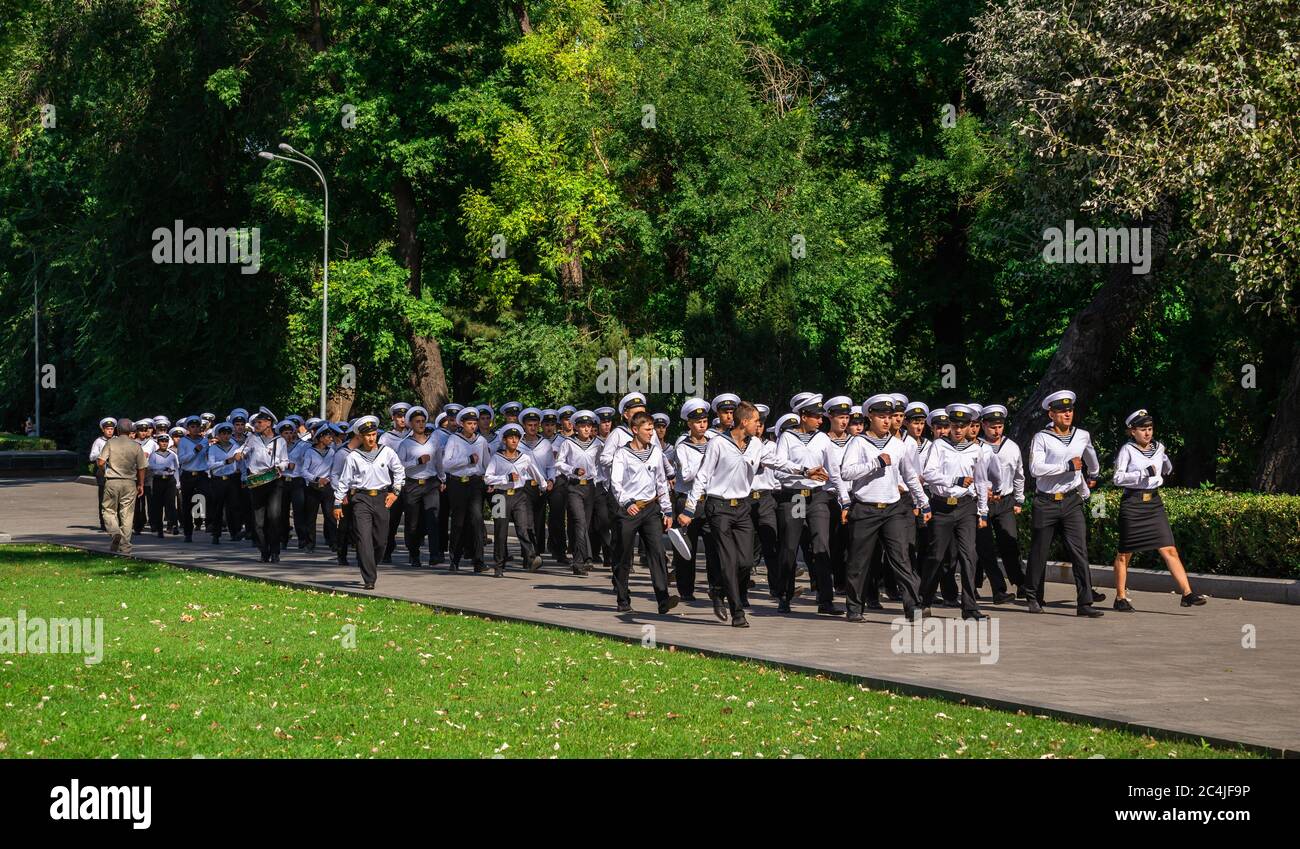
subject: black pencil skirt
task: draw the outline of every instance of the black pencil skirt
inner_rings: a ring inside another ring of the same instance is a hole
[[[1121,501],[1119,524],[1119,553],[1154,550],[1175,545],[1172,531],[1158,490],[1147,490],[1125,489]],[[1144,495],[1150,499],[1144,501]]]

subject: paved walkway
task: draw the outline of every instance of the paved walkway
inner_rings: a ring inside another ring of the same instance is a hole
[[[183,543],[180,538],[145,535],[136,539],[135,554],[139,557],[311,587],[404,599],[480,614],[549,624],[641,640],[651,625],[658,644],[750,658],[855,677],[875,686],[1108,721],[1272,748],[1292,754],[1300,752],[1300,607],[1218,599],[1201,608],[1182,610],[1174,593],[1133,593],[1139,614],[1110,613],[1098,621],[1075,618],[1072,587],[1048,583],[1048,614],[1034,617],[1017,606],[985,607],[998,620],[997,663],[981,664],[979,654],[898,654],[891,650],[894,634],[890,624],[902,611],[892,603],[860,625],[817,615],[810,597],[795,601],[794,615],[778,616],[762,582],[752,593],[751,629],[735,629],[715,619],[707,600],[658,616],[645,570],[634,572],[634,613],[617,615],[608,572],[597,570],[584,580],[549,562],[535,575],[511,568],[504,577],[394,566],[382,567],[376,592],[361,591],[357,568],[340,567],[323,554],[287,553],[279,564],[260,564],[256,550],[240,544]],[[95,526],[95,487],[70,481],[0,481],[0,533],[11,533],[14,542],[50,542],[107,552],[109,540]],[[1257,648],[1243,648],[1243,629],[1253,630]],[[953,616],[959,611],[934,609],[939,616]],[[7,599],[0,608],[22,600]]]

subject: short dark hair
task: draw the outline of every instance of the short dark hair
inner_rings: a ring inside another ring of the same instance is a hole
[[[739,424],[749,420],[751,418],[759,415],[759,411],[755,405],[747,401],[741,401],[736,407],[734,413],[734,419],[735,423]]]
[[[651,415],[643,409],[633,415],[630,421],[630,427],[633,429],[637,428],[642,424],[646,422],[654,423]]]

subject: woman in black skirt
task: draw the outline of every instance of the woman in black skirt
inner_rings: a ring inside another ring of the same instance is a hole
[[[1174,543],[1173,536],[1159,492],[1164,477],[1173,470],[1162,443],[1153,440],[1153,418],[1146,409],[1133,412],[1126,420],[1131,440],[1122,446],[1116,460],[1114,483],[1123,489],[1119,522],[1120,541],[1114,564],[1116,587],[1115,610],[1129,612],[1134,610],[1126,594],[1126,572],[1133,552],[1157,549],[1182,592],[1181,607],[1206,604],[1206,597],[1192,592],[1185,570]]]

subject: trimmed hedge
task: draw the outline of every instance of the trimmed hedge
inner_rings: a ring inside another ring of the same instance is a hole
[[[1179,553],[1189,572],[1241,576],[1300,579],[1300,496],[1263,494],[1214,490],[1163,488],[1161,493]],[[1112,564],[1118,545],[1120,499],[1123,491],[1111,486],[1099,486],[1085,505],[1088,521],[1089,560],[1094,564]],[[1164,569],[1164,563],[1157,551],[1135,553],[1131,567]],[[1022,556],[1027,557],[1033,497],[1020,517]],[[1103,516],[1094,515],[1095,498],[1106,497]],[[1048,559],[1063,559],[1061,545],[1057,541]]]
[[[0,451],[45,450],[56,450],[57,446],[54,440],[45,438],[37,438],[8,433],[0,433]]]

